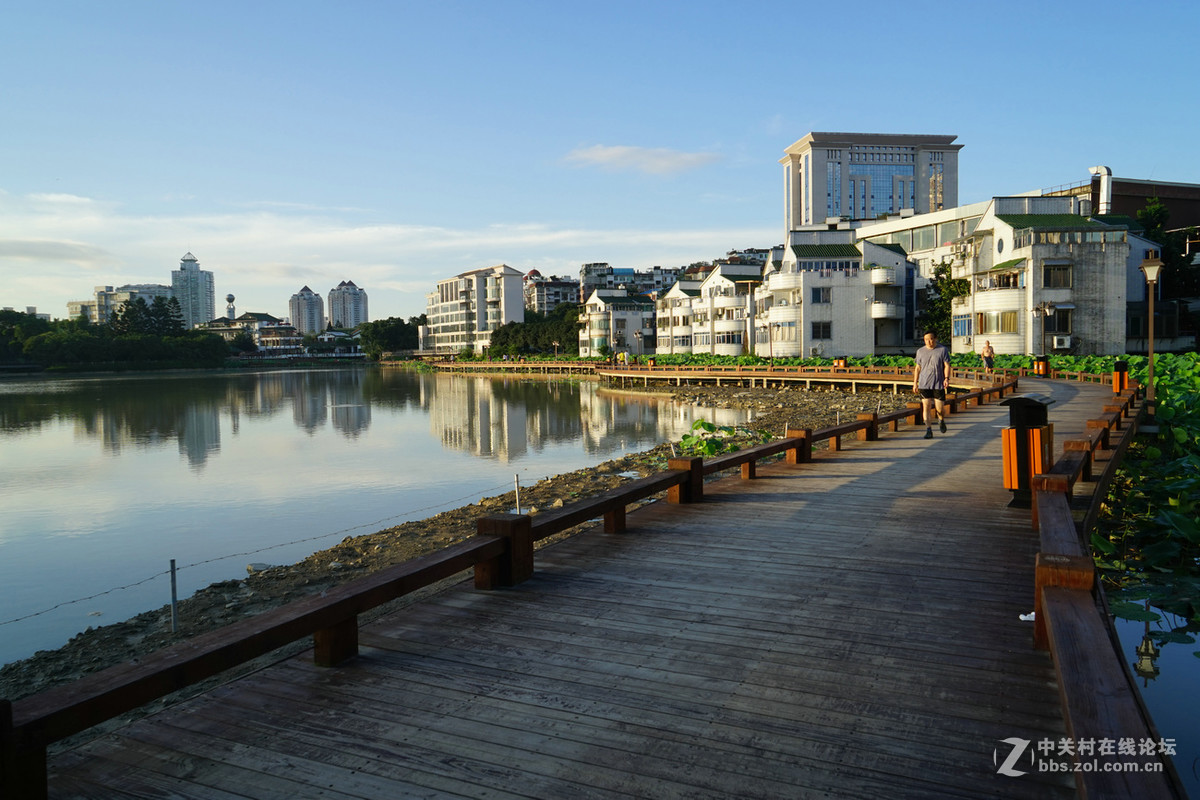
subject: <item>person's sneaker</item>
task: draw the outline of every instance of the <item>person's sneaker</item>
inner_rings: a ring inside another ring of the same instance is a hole
[[[939,426],[940,430],[943,434],[947,432],[947,427],[944,419],[942,419]]]
[[[933,435],[932,428],[927,427],[925,434],[923,438],[926,439],[932,439]]]

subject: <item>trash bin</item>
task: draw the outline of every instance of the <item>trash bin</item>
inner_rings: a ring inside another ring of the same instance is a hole
[[[1128,379],[1128,362],[1121,360],[1116,360],[1114,364],[1112,376],[1112,383],[1114,394],[1118,394],[1126,390],[1129,386]]]
[[[845,368],[847,365],[847,357],[835,357],[833,360],[833,366],[837,368]]]
[[[1034,370],[1036,376],[1043,377],[1049,377],[1049,373],[1048,356],[1043,355],[1034,357]]]
[[[1048,406],[1055,401],[1048,396],[1038,394],[1014,395],[1001,401],[1001,405],[1009,406],[1010,426],[1002,430],[1004,487],[1014,492],[1009,506],[1027,508],[1031,505],[1031,476],[1048,471],[1052,463],[1053,451],[1053,427],[1048,421]]]

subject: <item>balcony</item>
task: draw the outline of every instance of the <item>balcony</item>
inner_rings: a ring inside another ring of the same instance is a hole
[[[878,268],[869,270],[871,284],[877,286],[882,285],[889,286],[896,285],[896,270],[893,268]]]
[[[711,298],[713,308],[730,308],[745,307],[746,303],[746,296],[742,295],[728,296],[722,296],[718,295]]]
[[[783,291],[802,288],[804,275],[800,273],[781,273],[771,275],[768,280],[768,288],[772,291]]]
[[[905,311],[901,305],[892,303],[876,302],[871,303],[870,315],[871,319],[902,319]]]

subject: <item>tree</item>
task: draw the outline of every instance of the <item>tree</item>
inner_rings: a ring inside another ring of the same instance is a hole
[[[1196,296],[1200,291],[1200,277],[1190,261],[1191,257],[1186,251],[1189,234],[1195,236],[1195,229],[1168,231],[1169,211],[1159,198],[1155,197],[1148,200],[1144,208],[1136,212],[1137,221],[1143,226],[1145,238],[1160,244],[1160,257],[1163,263],[1163,271],[1160,281],[1161,296],[1166,299]]]
[[[951,301],[955,298],[968,295],[970,291],[970,282],[966,279],[956,279],[951,277],[951,265],[946,260],[934,266],[934,275],[926,288],[918,323],[923,331],[934,333],[940,342],[950,342],[952,327]]]
[[[407,322],[401,318],[391,317],[387,319],[364,323],[358,327],[360,349],[372,359],[378,360],[384,353],[417,349],[419,345],[419,326],[425,324],[425,315],[418,317],[411,317]]]
[[[252,353],[257,352],[258,348],[251,334],[247,331],[243,330],[234,336],[234,337],[229,343],[229,349],[235,354]]]

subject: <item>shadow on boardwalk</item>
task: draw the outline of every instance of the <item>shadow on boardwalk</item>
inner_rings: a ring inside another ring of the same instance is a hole
[[[593,797],[688,798],[1075,796],[1069,779],[1053,775],[998,776],[994,759],[1008,737],[1036,740],[1065,736],[1050,658],[1031,648],[1031,625],[1018,617],[1031,610],[1035,538],[1027,512],[1006,508],[1011,495],[1001,487],[999,432],[1008,410],[989,405],[952,416],[948,433],[925,441],[920,428],[903,428],[872,443],[847,443],[842,453],[819,452],[810,465],[762,467],[754,482],[730,478],[705,486],[706,502],[692,507],[655,503],[630,513],[625,534],[588,532],[538,551],[535,577],[515,588],[481,593],[463,583],[362,628],[362,656],[341,669],[317,669],[302,656],[291,658],[51,760],[51,797],[170,796],[208,798]],[[1054,392],[1051,420],[1063,431],[1075,431],[1107,388],[1023,381],[1022,391]],[[1086,395],[1075,420],[1069,400]]]

